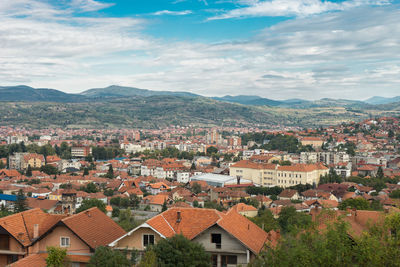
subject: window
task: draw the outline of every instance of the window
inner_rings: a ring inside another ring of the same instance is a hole
[[[143,234],[143,246],[146,247],[150,245],[154,245],[154,235],[149,235],[145,234],[144,236]]]
[[[60,246],[63,247],[70,247],[70,238],[68,237],[61,237],[60,240]]]
[[[3,250],[9,250],[9,236],[7,235],[0,235],[0,249]]]
[[[229,265],[233,264],[231,265],[236,265],[237,263],[237,256],[233,255],[221,255],[221,266],[226,267],[229,263]]]
[[[211,243],[215,243],[216,244],[216,248],[219,248],[217,249],[221,248],[221,234],[211,234]]]

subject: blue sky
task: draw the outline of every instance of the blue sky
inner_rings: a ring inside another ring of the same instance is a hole
[[[356,99],[365,99],[374,95],[389,96],[399,95],[400,69],[400,17],[399,0],[348,0],[342,1],[300,0],[86,0],[0,0],[0,78],[3,85],[26,84],[35,87],[47,87],[75,93],[94,87],[104,87],[113,84],[158,90],[171,90],[188,91],[204,95],[228,95],[250,94],[276,99],[300,98],[315,99],[326,97]]]

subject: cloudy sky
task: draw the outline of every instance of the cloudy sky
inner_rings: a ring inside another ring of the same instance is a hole
[[[89,88],[104,87],[113,84],[157,90],[188,91],[208,96],[237,95],[258,95],[274,99],[302,98],[317,99],[325,97],[355,99],[365,99],[374,95],[395,96],[400,94],[400,0],[181,0],[0,0],[0,85],[26,84],[35,87],[47,87],[75,93]]]

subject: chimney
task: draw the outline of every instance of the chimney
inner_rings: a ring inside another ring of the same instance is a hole
[[[177,223],[180,223],[181,219],[181,211],[177,211]]]
[[[39,224],[34,224],[33,234],[33,238],[35,239],[39,237]]]

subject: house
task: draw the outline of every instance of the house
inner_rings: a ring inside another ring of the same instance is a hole
[[[166,184],[163,182],[158,182],[156,183],[148,184],[146,188],[152,195],[156,195],[163,191],[166,191],[171,188]]]
[[[212,266],[216,266],[245,265],[265,248],[264,246],[275,242],[279,235],[270,235],[232,208],[226,214],[213,209],[179,208],[174,207],[152,218],[123,236],[110,243],[109,246],[115,249],[121,250],[126,249],[136,249],[142,252],[149,246],[158,242],[163,238],[171,237],[177,234],[181,234],[190,240],[202,244],[207,252],[211,254]]]
[[[244,216],[252,218],[253,217],[257,216],[258,212],[258,209],[250,205],[248,205],[243,203],[239,203],[235,205],[231,208],[233,209],[240,214]]]
[[[92,208],[77,214],[70,216],[49,214],[44,212],[40,209],[34,209],[8,216],[0,219],[0,223],[2,254],[0,254],[0,266],[4,266],[13,263],[11,266],[45,266],[46,248],[52,246],[66,248],[68,257],[74,266],[83,266],[87,263],[97,247],[106,245],[117,238],[123,236],[126,232],[117,224],[105,214],[97,208]]]
[[[162,211],[162,207],[164,203],[164,202],[168,202],[169,198],[168,195],[163,195],[159,194],[161,195],[150,195],[143,198],[142,203],[149,206],[151,211],[161,212]]]
[[[297,191],[298,190],[288,189],[284,189],[278,196],[278,198],[281,200],[299,200],[300,197]]]

